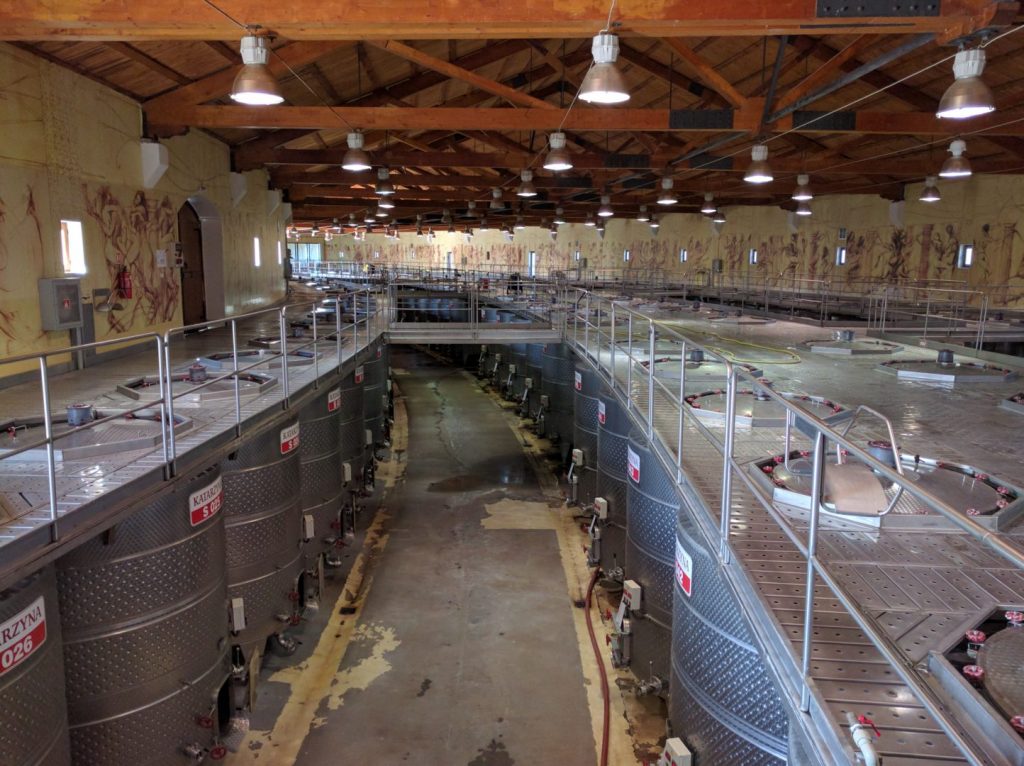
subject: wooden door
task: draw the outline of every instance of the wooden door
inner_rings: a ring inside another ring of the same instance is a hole
[[[183,265],[181,270],[183,323],[185,326],[206,321],[205,286],[203,260],[201,222],[196,212],[189,203],[185,203],[179,211],[178,216],[179,239],[182,245]]]

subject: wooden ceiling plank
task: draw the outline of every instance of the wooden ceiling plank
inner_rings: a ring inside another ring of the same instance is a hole
[[[692,69],[698,79],[721,96],[734,107],[741,108],[746,105],[747,99],[703,57],[696,53],[681,40],[673,37],[662,39],[673,51],[677,55]]]
[[[178,72],[131,45],[123,42],[107,42],[106,46],[120,55],[135,63],[140,65],[164,78],[179,85],[187,85],[193,82],[190,78]]]
[[[468,83],[474,87],[502,98],[514,105],[538,109],[557,109],[556,106],[490,79],[445,60],[437,58],[404,43],[394,40],[381,42],[370,41],[371,44],[407,60],[450,77]]]

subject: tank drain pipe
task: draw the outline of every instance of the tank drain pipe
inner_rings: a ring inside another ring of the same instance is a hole
[[[880,733],[871,720],[865,716],[855,717],[851,712],[847,712],[846,717],[850,726],[850,733],[854,743],[859,750],[862,759],[865,766],[882,766],[882,759],[875,747],[873,736],[880,736]]]
[[[608,766],[609,739],[610,725],[610,696],[608,679],[602,654],[597,641],[592,619],[593,592],[601,571],[599,567],[594,569],[587,589],[585,601],[586,621],[589,636],[600,676],[603,711],[602,736],[599,766]]]

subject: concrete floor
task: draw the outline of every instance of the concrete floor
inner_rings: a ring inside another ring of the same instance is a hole
[[[590,766],[596,762],[593,729],[575,619],[549,496],[544,495],[532,464],[498,406],[470,377],[423,354],[395,346],[391,361],[408,416],[408,444],[395,444],[396,458],[405,461],[404,475],[385,497],[382,529],[369,531],[375,553],[362,578],[360,608],[346,619],[324,606],[325,631],[316,649],[305,647],[287,668],[273,669],[281,661],[269,661],[269,678],[247,742],[231,762],[264,764],[399,763],[480,766],[527,764]],[[283,726],[281,721],[302,708],[310,725]],[[328,645],[347,635],[346,647],[336,652]]]

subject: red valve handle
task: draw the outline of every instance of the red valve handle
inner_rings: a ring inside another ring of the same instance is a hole
[[[874,732],[877,737],[881,738],[881,733],[873,721],[873,720],[864,715],[859,715],[857,719],[859,723],[863,725],[870,726]]]

